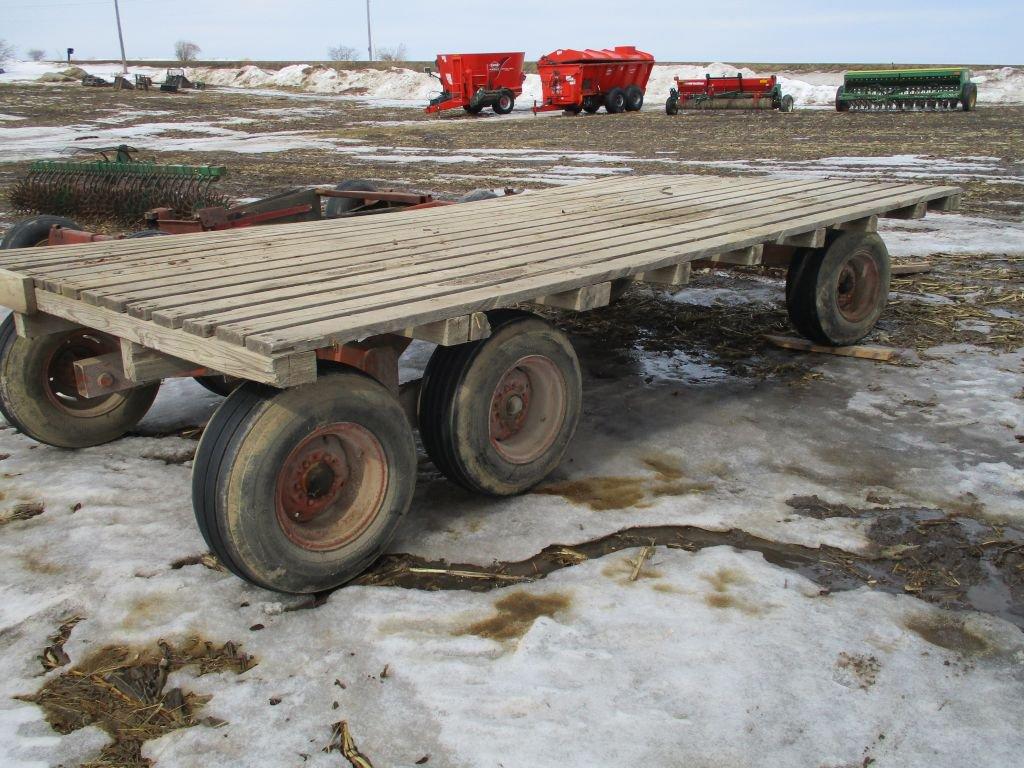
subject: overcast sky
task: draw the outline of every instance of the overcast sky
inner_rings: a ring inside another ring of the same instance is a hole
[[[373,42],[380,47],[405,44],[411,59],[428,60],[440,52],[526,50],[529,59],[559,47],[603,47],[632,43],[665,61],[997,63],[1023,63],[1024,0],[993,0],[977,2],[850,0],[838,4],[813,0],[774,0],[767,2],[652,0],[483,0],[372,0]],[[201,46],[204,58],[271,60],[313,60],[326,58],[329,45],[354,45],[366,57],[366,0],[120,0],[127,56],[131,58],[170,58],[175,40],[188,39]],[[0,0],[0,37],[15,46],[20,57],[30,48],[42,48],[50,55],[72,46],[80,58],[112,58],[119,54],[112,0]]]

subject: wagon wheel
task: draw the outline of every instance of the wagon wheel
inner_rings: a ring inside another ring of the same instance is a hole
[[[324,212],[325,218],[331,219],[338,218],[364,207],[364,201],[356,198],[332,197],[326,201]],[[356,179],[340,182],[333,188],[337,191],[377,191],[376,185],[366,180]]]
[[[146,414],[158,393],[159,383],[134,388],[92,398],[81,397],[76,388],[74,361],[110,353],[119,349],[119,342],[111,336],[85,328],[29,339],[17,337],[13,317],[9,315],[0,325],[0,410],[11,425],[36,441],[63,448],[81,448],[110,442],[124,435]]]
[[[977,86],[973,83],[967,83],[963,86],[960,102],[963,111],[971,111],[975,109],[977,98]]]
[[[322,375],[315,384],[282,391],[247,381],[234,391],[217,411],[200,440],[193,471],[193,506],[202,536],[221,562],[238,576],[267,589],[292,593],[309,593],[335,587],[358,575],[382,553],[409,507],[416,481],[416,452],[410,425],[396,399],[384,386],[360,372],[349,369]]]
[[[826,249],[799,251],[791,262],[787,279],[787,309],[794,328],[804,336],[818,343],[834,346],[856,344],[873,329],[887,302],[890,278],[890,262],[888,252],[881,238],[875,233],[846,232],[836,237]]]
[[[0,249],[9,249],[27,247],[43,246],[47,245],[50,230],[54,226],[59,226],[65,229],[80,230],[81,228],[77,223],[65,217],[50,215],[38,215],[21,220],[9,228],[0,242]]]
[[[622,113],[626,108],[626,95],[622,88],[614,88],[605,95],[604,103],[606,111],[611,114],[615,114]]]
[[[599,110],[602,105],[602,102],[600,98],[594,95],[585,96],[582,105],[582,110],[589,114],[594,114]]]
[[[638,85],[630,85],[625,90],[625,109],[628,111],[641,111],[644,101],[644,91]]]
[[[492,330],[490,338],[453,347],[438,347],[429,361],[423,379],[419,408],[420,433],[425,449],[436,466],[449,479],[470,490],[500,497],[524,492],[545,478],[559,463],[575,431],[581,409],[581,376],[578,360],[566,336],[539,317],[515,310],[498,310],[488,314]]]
[[[779,108],[781,112],[785,113],[789,113],[793,112],[794,108],[794,98],[790,95],[784,95],[781,100]]]
[[[679,111],[679,104],[678,99],[673,97],[669,97],[666,102],[665,108],[666,114],[671,115],[677,115]]]
[[[499,95],[492,108],[496,114],[503,115],[511,113],[514,109],[515,99],[513,94],[509,91],[503,90]]]
[[[845,90],[845,86],[839,86],[836,93],[835,102],[836,111],[842,112],[849,111],[850,107],[849,102],[843,101],[842,97],[843,97]]]
[[[483,107],[482,105],[472,105],[468,104],[463,106],[465,112],[471,115],[478,115],[482,111]]]

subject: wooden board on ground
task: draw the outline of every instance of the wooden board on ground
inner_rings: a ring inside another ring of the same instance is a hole
[[[811,341],[803,338],[774,335],[764,335],[765,339],[777,347],[789,350],[807,352],[828,354],[887,362],[899,359],[901,354],[899,349],[868,345],[854,345],[838,347],[818,345]]]
[[[41,312],[111,332],[133,342],[214,370],[283,386],[315,378],[314,350],[388,332],[430,338],[447,344],[487,333],[456,319],[525,301],[584,309],[604,303],[605,284],[625,277],[681,285],[692,261],[757,263],[764,245],[815,247],[829,228],[872,229],[878,215],[919,216],[930,210],[954,209],[961,190],[953,187],[831,179],[776,179],[765,177],[631,176],[452,206],[369,217],[288,224],[206,233],[6,251],[0,257],[0,274],[13,307],[22,313]]]

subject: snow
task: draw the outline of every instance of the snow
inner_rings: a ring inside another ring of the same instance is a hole
[[[440,82],[426,73],[396,66],[383,69],[336,69],[320,65],[294,64],[275,70],[256,66],[187,68],[186,73],[191,79],[222,87],[257,89],[292,89],[309,93],[337,95],[378,102],[382,105],[422,108],[424,102],[440,93]],[[746,77],[778,74],[783,92],[793,96],[797,106],[832,106],[836,89],[842,82],[842,72],[804,72],[794,73],[757,71],[720,62],[705,64],[655,65],[648,86],[648,109],[660,109],[677,76],[685,79],[741,74]],[[999,104],[1024,103],[1024,67],[1002,67],[972,71],[973,81],[979,85],[978,101],[982,103]],[[63,64],[15,61],[7,67],[7,73],[0,76],[0,83],[38,80],[43,74],[64,68]],[[543,98],[538,74],[527,74],[516,109],[522,111]],[[109,78],[120,72],[120,66],[116,64],[86,66],[90,73]],[[165,70],[148,67],[131,67],[132,71],[162,79]]]

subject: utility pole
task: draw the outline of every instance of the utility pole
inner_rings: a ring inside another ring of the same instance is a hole
[[[368,39],[368,60],[372,62],[374,59],[372,39],[371,23],[370,0],[366,0],[367,31]]]
[[[126,58],[120,17],[118,0],[114,0],[115,13],[117,25],[120,46],[122,66],[122,74],[127,74],[128,70],[127,69]]]

